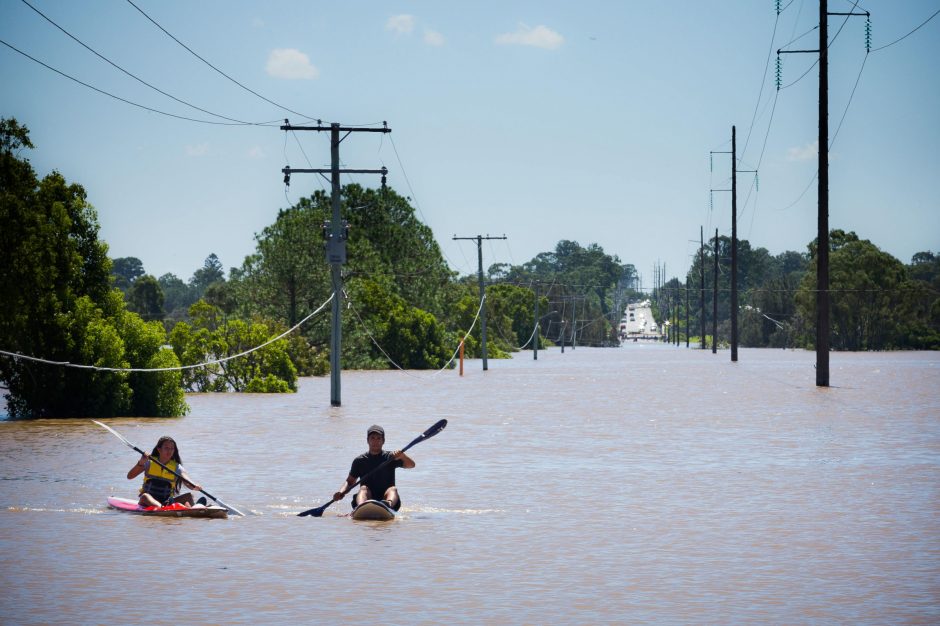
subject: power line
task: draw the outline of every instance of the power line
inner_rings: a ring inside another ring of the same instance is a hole
[[[934,13],[922,23],[907,34],[898,39],[893,42],[872,50],[872,52],[876,52],[882,50],[886,48],[894,45],[905,39],[911,35],[929,22],[940,13],[940,9]]]
[[[244,85],[221,70],[213,65],[182,42],[164,28],[139,7],[131,0],[126,1],[136,9],[153,24],[168,36],[198,59],[223,76],[240,87],[267,102],[284,110],[309,120],[317,119],[317,116],[311,116],[300,113],[269,99]]]
[[[142,109],[155,113],[178,119],[194,122],[206,124],[229,126],[242,126],[245,124],[230,122],[222,122],[198,119],[166,112],[131,101],[93,86],[69,75],[45,63],[22,51],[0,38],[0,43],[40,65],[64,77],[101,94]]]
[[[92,53],[126,75],[155,91],[174,100],[175,101],[204,113],[233,122],[244,125],[255,125],[259,126],[270,125],[278,120],[266,122],[247,122],[215,113],[183,100],[151,84],[125,69],[89,46],[54,21],[31,4],[26,0],[20,0],[27,6],[63,33]]]
[[[250,354],[260,350],[273,343],[282,339],[300,327],[323,310],[336,294],[331,294],[329,298],[319,307],[291,328],[261,344],[233,355],[191,365],[156,368],[122,368],[78,364],[62,361],[55,361],[8,351],[0,349],[0,355],[31,361],[71,368],[91,370],[96,371],[152,373],[156,372],[179,371],[201,368],[224,363]]]
[[[779,13],[775,19],[773,32],[771,38],[771,43],[765,64],[764,73],[762,79],[758,97],[751,123],[744,144],[742,151],[742,158],[746,151],[749,144],[750,136],[755,124],[762,97],[764,86],[766,82],[767,73],[769,68],[771,56],[774,48],[774,41],[779,20]]]

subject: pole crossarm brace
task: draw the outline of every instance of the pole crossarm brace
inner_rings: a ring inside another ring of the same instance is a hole
[[[492,236],[488,235],[484,236],[462,237],[457,237],[455,234],[452,239],[455,240],[504,240],[508,238],[505,235],[501,236]]]
[[[289,120],[285,119],[285,124],[280,126],[280,130],[289,131],[299,130],[304,131],[318,131],[323,132],[327,131],[334,132],[345,132],[345,135],[338,139],[337,143],[341,143],[347,136],[353,132],[391,133],[391,129],[387,128],[387,122],[384,120],[382,128],[355,127],[350,127],[338,125],[324,126],[321,123],[316,126],[294,126],[289,123]]]
[[[336,130],[347,133],[354,132],[367,132],[390,133],[391,129],[387,127],[386,122],[383,122],[383,128],[351,127],[339,126]],[[280,130],[291,131],[295,130],[312,131],[332,131],[333,127],[320,125],[316,126],[296,126],[286,123],[280,126]]]
[[[295,168],[285,167],[281,170],[286,176],[295,173],[308,173],[331,174],[334,170],[328,168],[322,169]],[[376,174],[387,175],[388,171],[384,166],[380,169],[342,169],[336,170],[340,173],[349,174]]]

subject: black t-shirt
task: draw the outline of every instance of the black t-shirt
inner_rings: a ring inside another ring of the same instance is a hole
[[[395,469],[404,465],[404,460],[398,460],[389,463],[367,477],[364,483],[370,490],[373,499],[383,499],[386,490],[390,487],[395,485]],[[392,452],[384,451],[377,455],[371,455],[367,452],[355,458],[351,466],[350,475],[357,479],[368,474],[387,461],[393,458]]]

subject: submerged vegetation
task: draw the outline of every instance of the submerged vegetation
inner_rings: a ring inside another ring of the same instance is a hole
[[[144,415],[178,415],[187,411],[183,391],[292,392],[299,377],[329,373],[330,317],[326,304],[332,296],[342,298],[343,367],[353,369],[381,368],[436,369],[447,366],[462,340],[467,357],[481,356],[480,294],[477,275],[459,276],[449,269],[431,230],[417,218],[409,200],[391,189],[371,190],[352,183],[342,188],[342,213],[348,221],[347,262],[343,267],[344,293],[334,295],[323,243],[323,226],[331,217],[330,197],[320,191],[279,212],[273,223],[255,236],[255,252],[226,274],[221,261],[211,253],[187,282],[170,273],[154,278],[135,257],[109,259],[107,245],[99,240],[97,218],[83,188],[54,171],[40,181],[21,151],[32,148],[27,129],[11,119],[0,120],[0,242],[7,259],[0,267],[0,350],[33,358],[0,357],[0,384],[5,388],[8,411],[14,417]],[[517,350],[564,341],[593,346],[618,346],[619,322],[626,303],[650,297],[658,316],[680,320],[679,328],[701,328],[700,301],[708,290],[707,320],[711,331],[711,271],[716,254],[724,271],[719,283],[718,336],[729,336],[730,296],[727,287],[731,241],[720,236],[695,260],[684,282],[674,279],[642,293],[635,268],[597,246],[564,240],[522,265],[493,264],[485,272],[488,357],[499,358]],[[919,252],[907,265],[850,232],[834,230],[831,239],[832,347],[834,350],[940,349],[940,256]],[[774,256],[742,239],[739,243],[740,342],[744,346],[811,347],[814,340],[815,241],[803,252],[787,251]],[[62,367],[63,361],[97,368]]]

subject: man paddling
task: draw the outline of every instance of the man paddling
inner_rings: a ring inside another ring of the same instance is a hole
[[[352,502],[352,507],[355,508],[368,500],[380,499],[393,510],[398,511],[401,505],[395,479],[395,469],[399,467],[407,469],[415,468],[415,462],[402,451],[388,452],[383,450],[385,439],[385,432],[381,426],[373,425],[367,431],[368,452],[357,457],[353,460],[349,474],[340,490],[334,494],[333,501],[340,501],[361,477],[365,478]]]

